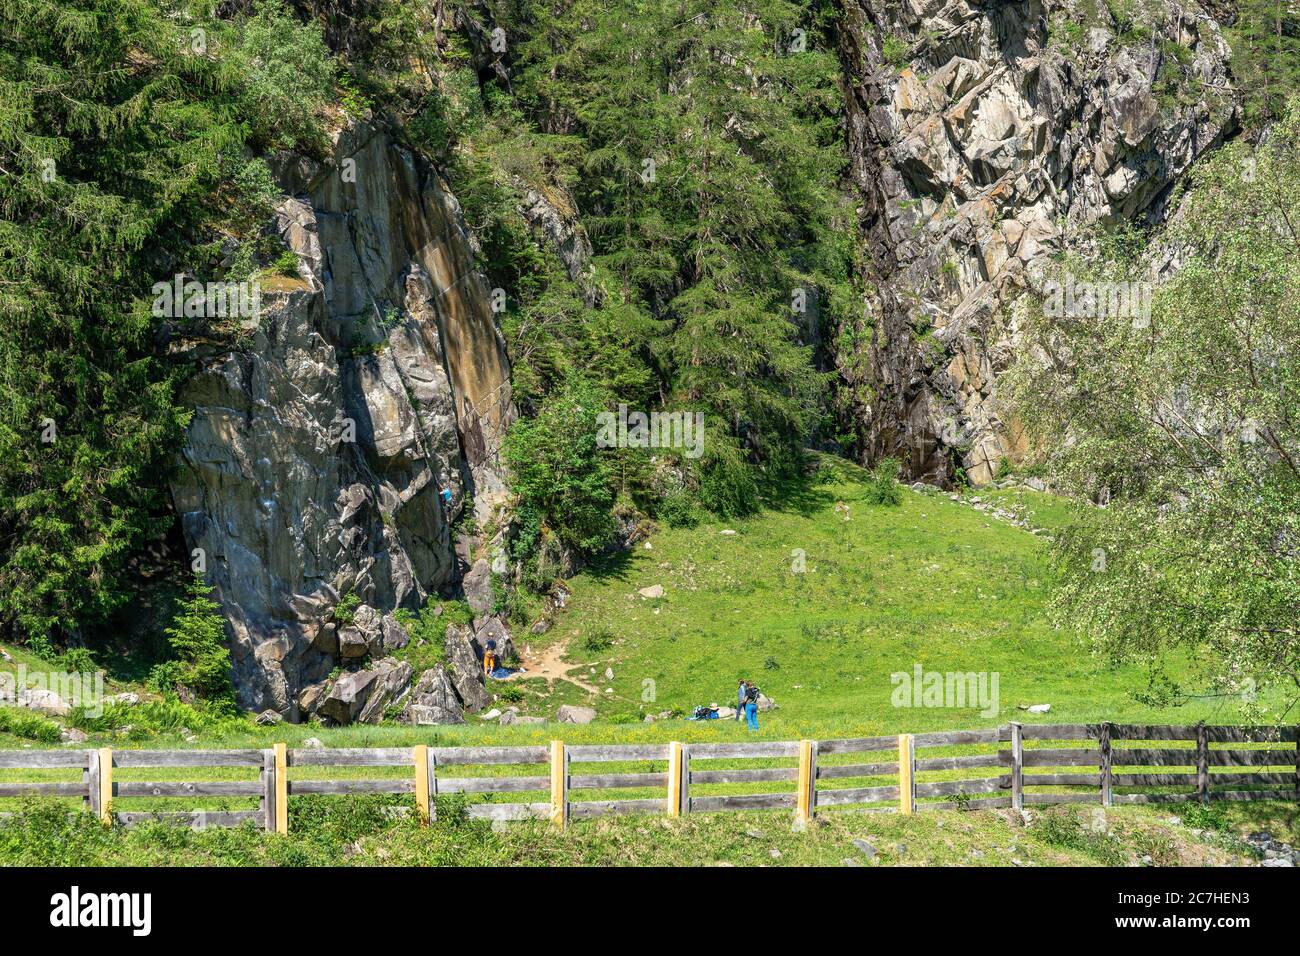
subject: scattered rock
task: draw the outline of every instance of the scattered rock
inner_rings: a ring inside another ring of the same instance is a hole
[[[371,669],[354,672],[339,678],[320,702],[316,712],[319,716],[340,725],[346,725],[354,722],[377,723],[381,721],[387,706],[397,700],[409,688],[412,672],[411,664],[384,658]]]
[[[260,726],[270,726],[278,724],[283,721],[283,716],[276,711],[271,709],[266,709],[255,718],[255,723]]]
[[[407,646],[410,640],[409,634],[393,615],[387,614],[382,617],[381,623],[382,639],[382,648],[385,653],[391,654]]]
[[[334,657],[339,655],[339,644],[338,627],[334,621],[325,621],[318,626],[312,639],[312,646],[322,653]]]
[[[502,713],[499,709],[494,707],[490,710],[479,715],[480,719],[485,720],[493,720],[499,717]]]
[[[638,590],[638,594],[643,598],[648,599],[655,599],[664,597],[665,592],[662,585],[657,584],[647,587]]]
[[[379,611],[366,604],[361,604],[354,612],[352,627],[361,634],[364,639],[368,652],[375,657],[381,657],[385,654],[384,641],[383,618]]]
[[[439,666],[425,670],[413,688],[402,715],[404,722],[420,726],[447,724],[460,724],[464,722],[462,705],[454,686],[445,668]]]
[[[605,678],[608,680],[612,680],[614,677],[614,673],[611,667],[607,667],[605,671]]]
[[[843,858],[840,864],[845,867],[861,867],[862,863],[856,858]]]
[[[734,718],[736,714],[736,709],[729,707],[718,707],[718,719],[730,719]]]
[[[71,711],[69,706],[55,691],[39,688],[20,691],[17,696],[17,705],[49,716],[65,716]]]
[[[556,720],[561,723],[582,724],[592,723],[596,716],[596,712],[593,708],[573,705],[563,705],[558,708]]]
[[[508,710],[502,714],[499,721],[500,725],[509,725],[513,724],[524,725],[540,725],[546,723],[545,718],[540,717],[520,715],[516,710]]]
[[[538,635],[544,634],[548,632],[552,625],[548,618],[539,618],[530,628],[530,633]]]
[[[302,747],[308,749],[320,749],[325,747],[324,743],[319,738],[309,737],[302,741]]]
[[[771,711],[777,709],[777,704],[770,698],[765,695],[760,693],[757,703],[757,709],[760,711]]]
[[[88,735],[82,730],[75,728],[66,727],[61,729],[60,734],[62,741],[66,743],[81,743],[88,740]]]
[[[853,839],[853,844],[857,849],[865,855],[868,860],[874,859],[877,853],[876,848],[870,843],[864,839]]]
[[[297,702],[301,713],[310,716],[316,713],[321,702],[328,693],[331,685],[327,682],[322,682],[304,688],[299,694]]]
[[[781,859],[782,855],[781,851],[777,848],[771,848],[769,851],[769,856],[773,859]]]
[[[338,645],[340,658],[347,660],[357,660],[366,657],[369,652],[369,648],[365,636],[357,627],[347,626],[338,631]]]
[[[494,602],[491,584],[491,567],[485,559],[480,558],[465,575],[462,582],[465,599],[476,616],[490,615]]]
[[[1051,709],[1051,704],[1035,704],[1033,705],[1020,705],[1020,709],[1026,710],[1027,712],[1034,713],[1048,713]]]
[[[719,533],[724,536],[733,536],[737,534],[736,530],[730,529],[722,529]]]
[[[464,712],[475,713],[487,706],[490,702],[483,670],[475,651],[468,627],[448,625],[445,632],[446,658],[451,680]]]

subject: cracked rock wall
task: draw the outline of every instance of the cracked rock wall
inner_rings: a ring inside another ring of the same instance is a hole
[[[497,452],[513,413],[507,361],[483,278],[475,271],[458,205],[433,168],[374,126],[358,122],[338,133],[331,159],[321,164],[296,156],[278,156],[277,173],[288,195],[277,214],[281,235],[299,258],[298,278],[263,276],[260,321],[244,341],[189,339],[172,347],[197,365],[185,394],[194,411],[171,494],[190,547],[201,549],[230,629],[236,688],[241,706],[258,711],[270,708],[298,720],[298,691],[328,676],[337,660],[321,626],[341,594],[350,591],[381,612],[420,605],[431,592],[460,578],[449,526],[470,493],[480,510],[503,492]],[[453,490],[453,507],[446,514],[438,493],[444,486]]]
[[[998,400],[997,382],[1015,338],[1002,308],[1040,276],[1048,259],[1099,224],[1164,218],[1170,189],[1200,155],[1234,131],[1237,107],[1228,73],[1229,48],[1213,18],[1196,2],[1153,0],[1137,5],[1136,28],[1113,21],[1106,5],[1088,0],[846,0],[841,21],[840,52],[846,78],[848,144],[866,262],[868,343],[835,358],[843,381],[859,396],[849,411],[862,459],[900,458],[907,479],[949,484],[960,466],[975,484],[990,481],[1002,457],[1014,459],[1023,451],[1016,426]]]

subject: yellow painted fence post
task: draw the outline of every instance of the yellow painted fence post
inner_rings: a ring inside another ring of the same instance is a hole
[[[898,750],[899,754],[899,788],[900,812],[905,815],[911,815],[914,811],[914,768],[913,739],[911,734],[901,734],[899,738]]]
[[[676,817],[681,815],[682,809],[683,775],[682,743],[674,741],[669,744],[667,795],[667,816]]]
[[[551,821],[562,830],[566,827],[568,816],[568,760],[567,751],[563,742],[559,740],[552,740],[551,745],[550,761],[551,765]]]
[[[422,825],[427,826],[430,821],[429,753],[428,745],[416,745],[413,749],[415,796],[416,808]]]
[[[287,745],[283,742],[274,744],[275,758],[275,831],[280,834],[288,834],[288,792],[287,769]]]
[[[800,741],[799,748],[798,787],[796,797],[796,823],[801,826],[809,822],[812,812],[813,760],[813,741],[804,739]]]
[[[98,752],[99,764],[99,789],[98,796],[100,821],[109,826],[113,823],[112,799],[113,785],[113,752],[111,748],[100,748]]]

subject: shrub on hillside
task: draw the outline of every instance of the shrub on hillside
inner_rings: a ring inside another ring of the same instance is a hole
[[[892,458],[885,458],[872,468],[866,481],[863,499],[866,503],[875,505],[894,506],[901,504],[903,497],[903,492],[896,480],[900,467],[899,462]]]
[[[211,588],[203,579],[202,575],[196,574],[187,587],[171,626],[165,629],[174,659],[155,666],[149,681],[162,692],[188,690],[197,698],[215,706],[217,710],[233,713],[235,709],[231,677],[231,660],[225,641],[224,621],[217,603],[210,598]]]
[[[37,714],[11,706],[0,706],[0,731],[15,736],[44,743],[58,743],[62,737],[59,725]]]

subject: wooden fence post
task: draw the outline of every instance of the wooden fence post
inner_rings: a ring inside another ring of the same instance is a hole
[[[817,795],[817,772],[819,753],[819,741],[813,740],[810,744],[808,803],[809,817],[816,817]]]
[[[682,747],[681,758],[681,799],[680,808],[683,815],[689,814],[691,810],[690,783],[691,773],[691,758],[690,745],[685,743]],[[1297,779],[1300,788],[1300,775]]]
[[[277,826],[276,801],[277,785],[276,760],[275,749],[263,749],[263,767],[261,773],[262,792],[261,803],[261,808],[263,815],[263,827],[266,832],[276,832]]]
[[[1197,794],[1202,803],[1208,803],[1209,797],[1209,783],[1208,754],[1209,750],[1208,733],[1206,726],[1203,721],[1197,724],[1196,750]]]
[[[99,753],[97,749],[92,749],[87,752],[88,757],[86,770],[84,777],[87,789],[87,795],[83,802],[84,807],[97,818],[100,814],[99,805],[99,789],[100,785],[99,766]]]
[[[905,815],[910,815],[914,812],[915,790],[915,760],[912,734],[901,734],[899,738],[898,748],[899,756],[899,788],[900,812]]]
[[[99,802],[98,809],[100,821],[109,826],[113,823],[112,797],[113,787],[113,757],[111,748],[99,748],[98,756],[99,785],[97,789]]]
[[[284,835],[288,833],[288,814],[287,745],[283,742],[274,744],[275,778],[275,832]]]
[[[551,821],[562,830],[567,826],[568,812],[568,758],[567,749],[561,740],[552,740],[551,745],[550,763],[551,767]]]
[[[1113,778],[1112,769],[1112,750],[1111,731],[1112,725],[1108,722],[1102,722],[1099,732],[1101,801],[1103,806],[1113,806],[1112,785]]]
[[[672,741],[669,746],[667,793],[667,801],[666,808],[668,816],[673,817],[681,816],[682,808],[682,746],[680,742]]]
[[[1022,725],[1016,722],[1010,722],[1011,740],[1011,756],[1012,760],[1011,773],[1011,804],[1013,809],[1023,809],[1023,748]]]
[[[413,750],[415,797],[416,808],[422,826],[428,826],[430,819],[430,782],[428,745],[414,745]]]
[[[437,754],[429,753],[427,783],[429,799],[430,822],[437,822],[437,801],[438,791],[437,768]]]
[[[806,825],[811,815],[811,798],[812,740],[800,740],[799,749],[798,781],[797,785],[795,823],[800,827]]]

